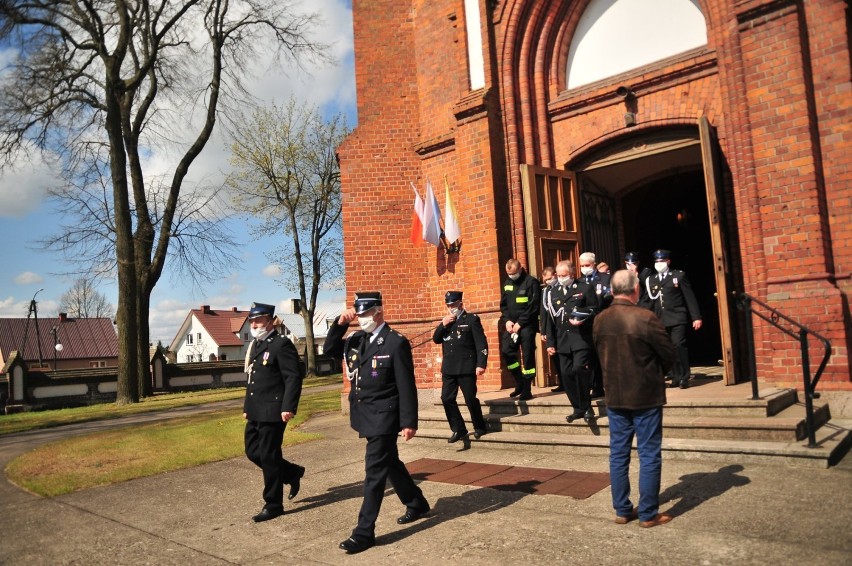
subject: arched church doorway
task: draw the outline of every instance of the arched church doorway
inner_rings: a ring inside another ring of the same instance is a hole
[[[699,303],[704,327],[698,331],[689,331],[690,365],[723,365],[727,384],[735,383],[732,350],[731,307],[728,303],[729,272],[725,250],[725,228],[719,204],[718,167],[714,154],[715,143],[710,126],[702,118],[698,128],[662,130],[612,142],[587,153],[559,170],[530,165],[521,165],[525,212],[528,219],[527,238],[530,266],[536,275],[543,266],[562,258],[576,259],[582,251],[592,251],[614,269],[622,268],[625,251],[640,252],[645,267],[652,268],[652,252],[657,249],[669,249],[673,254],[673,266],[688,273]]]

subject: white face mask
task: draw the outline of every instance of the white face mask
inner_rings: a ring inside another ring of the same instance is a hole
[[[376,328],[377,324],[373,316],[359,316],[358,319],[359,325],[362,330],[367,333],[370,333]]]
[[[264,339],[269,332],[263,327],[251,327],[250,330],[252,337],[258,340]]]
[[[511,280],[515,281],[516,280],[520,277],[520,273],[514,273],[516,274],[508,275],[508,276]]]
[[[461,308],[456,307],[454,308],[449,308],[448,310],[451,316],[457,317],[461,314],[462,310]]]
[[[593,274],[594,272],[594,268],[592,267],[581,267],[581,273],[585,276],[589,276]]]
[[[663,273],[667,270],[668,264],[668,263],[664,261],[662,262],[655,262],[654,266],[656,271],[659,273]]]
[[[573,278],[569,276],[567,277],[557,277],[559,285],[565,286],[570,285],[570,284],[573,280]]]
[[[555,286],[558,282],[557,278],[555,277],[554,277],[549,280],[545,283],[549,286]]]

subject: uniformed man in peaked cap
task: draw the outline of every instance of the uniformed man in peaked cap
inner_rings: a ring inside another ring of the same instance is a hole
[[[375,524],[383,498],[387,479],[389,480],[401,502],[406,506],[406,512],[396,520],[400,525],[415,521],[429,512],[430,507],[421,490],[414,482],[398,455],[397,437],[400,432],[406,441],[415,436],[418,424],[418,406],[411,346],[407,338],[392,330],[384,321],[382,296],[379,292],[356,293],[353,308],[347,310],[331,325],[323,348],[329,356],[343,356],[350,385],[349,397],[351,426],[366,440],[364,496],[356,527],[349,538],[340,543],[339,547],[349,554],[361,552],[375,545]],[[357,318],[360,329],[344,339],[349,323]]]
[[[289,500],[298,494],[305,469],[284,459],[282,453],[282,441],[287,422],[295,416],[301,393],[304,371],[296,349],[292,342],[276,330],[273,323],[274,305],[253,302],[249,312],[250,331],[254,339],[250,344],[246,359],[247,384],[243,415],[246,420],[245,437],[245,453],[249,460],[262,469],[264,481],[263,499],[265,503],[262,511],[253,517],[254,522],[268,521],[283,514],[283,484],[290,484]]]
[[[645,281],[648,276],[652,275],[652,271],[649,267],[642,268],[640,265],[640,255],[636,252],[629,251],[624,255],[625,269],[637,275],[640,285],[640,295],[637,305],[649,309],[651,308],[651,302],[648,296]]]
[[[677,359],[672,370],[672,387],[688,388],[690,372],[686,334],[691,321],[692,328],[697,331],[702,327],[702,319],[697,300],[685,272],[670,268],[671,254],[670,250],[658,249],[653,254],[656,273],[645,278],[645,286],[651,308],[663,323],[677,351]]]
[[[448,312],[434,331],[433,342],[442,345],[442,386],[441,399],[452,433],[447,442],[453,443],[468,436],[468,432],[456,399],[460,387],[473,422],[475,439],[478,439],[486,433],[486,426],[477,392],[476,378],[485,373],[488,354],[487,340],[478,315],[465,311],[462,291],[447,291],[444,299]]]

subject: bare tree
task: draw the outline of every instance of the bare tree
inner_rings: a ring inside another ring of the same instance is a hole
[[[91,280],[81,277],[75,281],[72,287],[60,297],[60,312],[64,312],[74,318],[112,318],[114,314],[114,308],[105,295],[99,292]]]
[[[103,177],[108,214],[101,223],[112,239],[119,291],[116,318],[119,334],[118,404],[134,402],[150,390],[148,363],[149,310],[151,293],[161,276],[175,231],[182,186],[191,166],[209,140],[218,118],[228,114],[227,100],[238,104],[248,97],[240,81],[253,61],[272,48],[278,61],[281,57],[296,62],[325,59],[326,48],[307,37],[318,21],[317,15],[297,12],[287,0],[0,0],[0,39],[17,53],[5,69],[0,86],[0,156],[8,166],[32,147],[58,156],[68,179],[74,179],[78,186],[93,187],[92,181]],[[151,205],[152,185],[146,181],[144,158],[152,148],[168,144],[174,148],[177,164],[163,188],[161,207]]]
[[[335,150],[349,132],[344,119],[340,114],[325,122],[315,107],[299,106],[293,99],[284,107],[260,108],[234,132],[231,163],[234,169],[227,182],[235,192],[235,206],[261,220],[261,224],[253,231],[255,238],[277,237],[280,243],[267,257],[271,261],[285,267],[295,266],[296,277],[284,277],[281,282],[289,289],[298,292],[302,307],[300,311],[306,330],[306,366],[311,374],[315,367],[315,354],[313,326],[318,291],[323,287],[336,287],[342,274],[342,238],[340,222],[341,204],[339,167]]]

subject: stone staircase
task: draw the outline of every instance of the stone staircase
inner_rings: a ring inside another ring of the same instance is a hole
[[[668,389],[664,417],[663,450],[664,458],[703,459],[722,462],[765,463],[774,462],[801,466],[828,467],[840,460],[852,444],[852,421],[831,419],[828,403],[815,402],[816,448],[808,447],[804,404],[793,389],[764,388],[759,393],[759,399],[752,400],[750,383],[726,386],[717,368],[694,368],[690,389]],[[508,397],[509,390],[479,393],[489,432],[476,441],[471,434],[470,441],[476,448],[509,449],[522,448],[563,452],[567,454],[608,454],[608,422],[604,400],[599,398],[593,402],[598,417],[588,424],[581,419],[570,424],[564,419],[572,410],[565,394],[534,388],[534,400],[517,401]],[[443,409],[439,402],[425,410],[421,409],[417,439],[444,443],[450,434]],[[460,393],[459,404],[470,431],[474,431]]]

